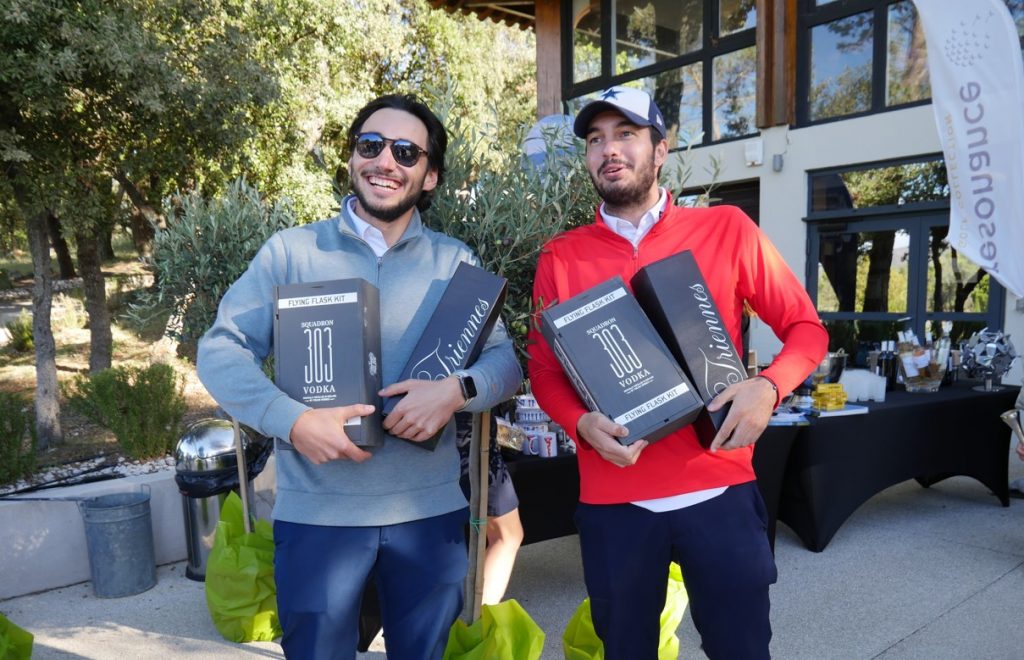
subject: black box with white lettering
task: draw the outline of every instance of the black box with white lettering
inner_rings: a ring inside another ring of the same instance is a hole
[[[618,439],[625,446],[641,439],[653,442],[692,422],[703,408],[692,386],[620,277],[615,277],[541,313],[541,330],[582,400],[591,411],[599,411],[629,430],[628,437]]]
[[[281,285],[275,289],[274,349],[275,384],[293,399],[314,408],[338,407],[359,403],[375,405],[375,412],[368,416],[350,419],[345,426],[345,434],[359,447],[377,447],[383,444],[384,434],[381,422],[381,401],[378,393],[381,388],[380,356],[379,294],[376,287],[361,278]]]
[[[471,366],[477,358],[500,315],[507,289],[507,280],[463,261],[458,265],[441,298],[398,380],[442,380],[454,372]],[[411,442],[418,447],[433,451],[440,438],[440,433],[424,442]],[[389,397],[384,402],[384,416],[390,414],[401,397]]]
[[[639,303],[676,358],[686,371],[705,405],[728,386],[746,380],[746,372],[741,355],[734,345],[704,278],[691,252],[685,251],[643,267],[630,281]],[[703,412],[694,424],[702,446],[709,446],[729,411],[730,403],[714,413]]]

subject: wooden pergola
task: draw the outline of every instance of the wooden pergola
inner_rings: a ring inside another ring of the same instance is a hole
[[[526,30],[533,29],[536,35],[536,42],[538,117],[562,112],[562,94],[560,8],[560,0],[428,0],[432,7],[452,12],[471,14],[482,20],[489,20]]]

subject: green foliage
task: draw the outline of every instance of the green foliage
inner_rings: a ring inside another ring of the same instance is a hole
[[[484,268],[508,279],[508,290],[502,315],[521,360],[525,364],[527,335],[533,309],[532,302],[533,280],[538,256],[544,244],[561,231],[592,223],[599,200],[585,167],[582,142],[574,138],[570,149],[560,142],[557,133],[544,134],[547,156],[544,170],[525,164],[521,147],[527,126],[520,125],[514,139],[504,140],[493,130],[482,130],[463,122],[457,108],[457,96],[450,86],[446,91],[428,90],[434,98],[431,103],[449,131],[446,180],[439,188],[424,220],[434,228],[462,240],[477,254]],[[683,188],[691,170],[683,153],[672,165],[663,169],[663,184],[677,195]],[[696,198],[697,203],[706,203],[707,193]]]
[[[147,367],[114,367],[90,375],[80,374],[63,391],[71,407],[91,420],[108,428],[112,431],[125,454],[134,459],[148,459],[166,455],[174,446],[180,435],[182,419],[186,410],[182,381],[171,366],[164,364],[154,364]]]
[[[244,271],[260,247],[275,232],[293,225],[295,217],[287,200],[271,205],[261,199],[258,192],[243,180],[237,180],[230,185],[223,196],[208,200],[196,192],[168,199],[166,213],[172,218],[167,227],[156,234],[153,259],[157,283],[156,290],[143,298],[133,309],[132,316],[142,324],[151,316],[170,308],[174,319],[172,335],[186,344],[193,345],[213,323],[220,300],[227,289]]]
[[[55,330],[64,329],[81,329],[86,327],[88,319],[84,304],[81,299],[73,295],[65,294],[58,294],[53,297],[51,313],[51,325]]]
[[[35,469],[36,459],[35,449],[36,445],[30,402],[20,395],[7,392],[0,392],[0,484],[9,483],[32,473]]]
[[[11,347],[17,352],[30,352],[34,350],[33,326],[32,317],[27,310],[23,309],[16,318],[8,322],[6,326],[11,335]]]
[[[547,173],[523,165],[519,138],[511,144],[498,144],[495,134],[465,125],[455,108],[455,97],[450,89],[432,103],[449,130],[446,180],[438,190],[425,221],[434,228],[462,240],[477,254],[483,268],[505,277],[509,282],[502,318],[515,342],[520,358],[525,361],[526,338],[532,311],[532,285],[537,257],[544,244],[560,231],[591,222],[597,198],[581,159],[578,155],[558,155],[552,147],[553,135],[548,139],[549,165]]]

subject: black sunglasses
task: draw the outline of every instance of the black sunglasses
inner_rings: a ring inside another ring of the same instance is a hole
[[[407,140],[387,138],[376,132],[366,132],[357,135],[354,145],[354,150],[361,157],[367,159],[374,159],[382,153],[386,145],[390,143],[391,154],[396,162],[405,167],[413,167],[423,155],[427,154],[426,150]]]

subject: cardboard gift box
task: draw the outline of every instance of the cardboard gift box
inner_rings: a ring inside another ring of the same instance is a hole
[[[384,440],[379,392],[381,388],[380,356],[379,293],[376,287],[361,278],[282,285],[275,288],[274,345],[275,384],[293,399],[314,408],[338,407],[359,403],[375,405],[374,414],[347,420],[345,432],[353,443],[364,448],[381,446]]]
[[[429,380],[442,380],[457,371],[471,366],[479,355],[500,314],[507,290],[507,280],[463,261],[457,267],[442,296],[397,382],[410,379]],[[440,432],[428,441],[410,443],[424,449],[433,450],[440,438]],[[390,414],[401,397],[390,397],[384,401],[384,415]]]
[[[740,352],[733,343],[701,272],[691,252],[685,251],[643,267],[631,280],[634,293],[641,306],[679,363],[686,371],[705,405],[728,386],[746,379],[746,369]],[[731,403],[714,413],[702,412],[694,425],[702,446],[709,446],[728,413]]]
[[[599,411],[629,430],[629,435],[618,440],[625,446],[641,439],[653,442],[692,422],[703,407],[692,386],[620,277],[615,277],[541,313],[541,330],[583,402],[592,411]]]

